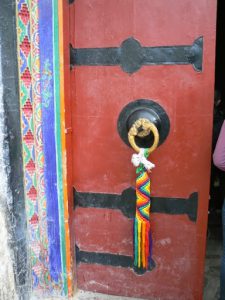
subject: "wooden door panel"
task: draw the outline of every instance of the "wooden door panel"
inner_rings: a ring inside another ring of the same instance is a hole
[[[135,184],[135,170],[130,161],[133,151],[121,140],[117,131],[117,120],[122,109],[129,103],[138,99],[151,99],[163,107],[170,119],[170,132],[165,142],[152,154],[151,159],[157,165],[151,175],[152,183],[152,197],[188,198],[193,192],[198,192],[198,211],[196,223],[185,214],[152,213],[153,243],[153,256],[155,268],[141,276],[136,274],[132,268],[118,267],[109,264],[83,263],[77,264],[78,288],[112,294],[139,297],[150,299],[201,299],[202,292],[208,203],[213,99],[216,1],[201,0],[197,1],[187,0],[151,0],[77,0],[70,8],[70,33],[72,46],[76,49],[118,47],[131,36],[144,47],[192,45],[197,38],[203,37],[203,69],[199,72],[191,64],[145,65],[131,74],[124,72],[120,65],[108,66],[75,65],[71,71],[73,141],[71,150],[73,154],[72,168],[73,172],[73,187],[79,192],[93,193],[93,205],[95,198],[94,193],[119,194]],[[86,253],[97,253],[131,257],[133,252],[133,221],[125,216],[120,210],[94,207],[76,207],[73,217],[72,233],[75,237],[77,248]]]

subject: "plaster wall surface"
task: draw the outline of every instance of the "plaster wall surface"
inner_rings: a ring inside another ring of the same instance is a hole
[[[3,300],[14,299],[18,299],[16,293],[14,277],[13,263],[14,257],[9,245],[10,237],[9,227],[6,225],[10,223],[9,216],[8,212],[11,210],[12,204],[12,197],[9,186],[8,180],[9,164],[9,160],[8,145],[6,141],[6,134],[4,120],[3,92],[2,75],[2,67],[0,63],[0,299]],[[0,49],[0,62],[1,60],[1,47]],[[0,44],[1,46],[1,39]]]

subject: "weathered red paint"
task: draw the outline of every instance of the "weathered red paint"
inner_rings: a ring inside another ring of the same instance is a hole
[[[196,190],[199,194],[198,220],[196,224],[190,221],[187,216],[177,216],[158,214],[152,214],[153,237],[154,241],[153,257],[158,267],[142,276],[136,275],[132,270],[107,266],[81,264],[77,268],[78,288],[112,294],[139,297],[150,299],[202,299],[203,277],[208,205],[213,96],[216,0],[166,0],[84,0],[76,2],[71,6],[70,23],[70,36],[73,46],[79,48],[108,47],[119,46],[123,40],[131,36],[140,41],[143,46],[190,45],[199,35],[204,37],[203,73],[196,73],[191,66],[145,66],[131,76],[123,72],[119,67],[77,67],[71,72],[73,141],[71,150],[73,154],[72,169],[72,182],[78,191],[92,192],[119,193],[126,188],[135,184],[135,170],[130,161],[132,151],[122,142],[117,132],[117,118],[123,107],[131,101],[142,98],[154,100],[164,107],[170,117],[171,129],[166,142],[155,151],[151,158],[157,166],[152,173],[152,196],[187,197]],[[132,221],[128,219],[119,211],[104,210],[91,208],[87,209],[79,208],[74,212],[72,226],[77,245],[84,251],[105,252],[132,255]]]

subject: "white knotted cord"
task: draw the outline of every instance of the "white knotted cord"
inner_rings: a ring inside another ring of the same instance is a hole
[[[145,169],[149,171],[155,167],[155,164],[151,163],[149,160],[148,161],[144,155],[145,149],[143,148],[141,148],[139,153],[137,154],[133,154],[131,160],[131,161],[135,167],[137,167],[141,164],[143,164],[145,168]]]

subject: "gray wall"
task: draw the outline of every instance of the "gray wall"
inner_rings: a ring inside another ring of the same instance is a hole
[[[0,0],[0,46],[1,50],[0,59],[0,300],[17,298],[25,300],[29,297],[28,293],[30,289],[29,270],[27,255],[26,222],[25,206],[23,184],[22,152],[21,143],[20,118],[18,80],[17,54],[16,35],[15,0]]]
[[[8,211],[11,210],[12,204],[12,196],[9,185],[9,178],[8,174],[9,166],[9,160],[8,145],[5,139],[6,135],[4,120],[3,92],[2,73],[2,68],[0,65],[0,299],[12,299],[16,298],[13,264],[15,260],[13,251],[9,248],[10,241],[12,237],[10,233],[9,224],[7,224]],[[0,47],[0,61],[2,60],[1,49]],[[1,39],[0,42],[1,45]]]

